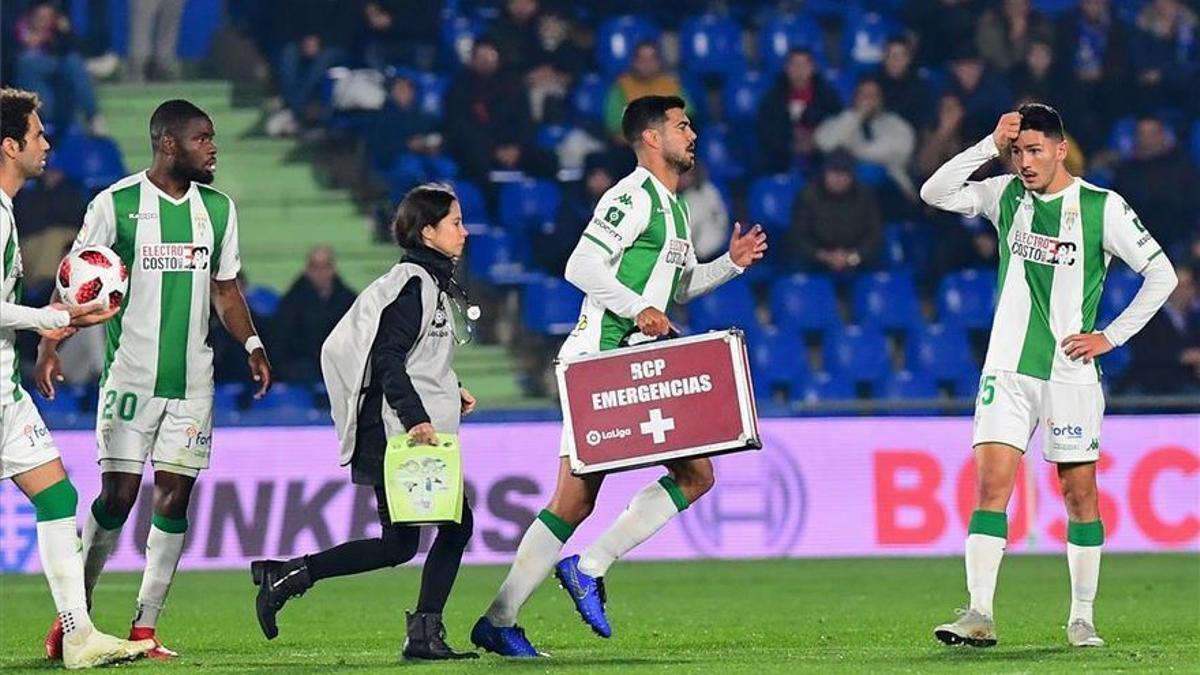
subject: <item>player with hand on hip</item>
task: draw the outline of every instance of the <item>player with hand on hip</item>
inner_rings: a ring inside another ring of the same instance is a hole
[[[632,342],[665,335],[672,329],[667,313],[672,302],[686,302],[731,280],[763,256],[767,247],[765,234],[758,225],[746,233],[735,223],[728,253],[709,263],[698,264],[690,239],[687,205],[675,193],[679,176],[694,166],[696,137],[682,99],[671,96],[647,96],[632,101],[623,112],[622,133],[637,154],[638,168],[604,193],[567,264],[566,279],[586,293],[578,325],[561,346],[560,358],[614,349],[632,336]],[[678,460],[665,465],[668,473],[635,495],[624,513],[581,554],[555,562],[569,536],[591,514],[604,477],[600,475],[575,476],[571,471],[565,434],[556,489],[547,508],[541,511],[522,538],[512,566],[493,603],[472,630],[472,641],[481,648],[506,656],[534,657],[539,654],[516,624],[519,609],[552,570],[569,594],[582,618],[601,638],[612,634],[605,612],[606,595],[603,578],[611,564],[648,538],[713,487],[713,466],[708,458]]]
[[[973,217],[983,214],[997,229],[999,241],[999,295],[975,411],[973,446],[978,479],[977,504],[969,523],[965,557],[970,603],[956,621],[936,627],[935,635],[941,642],[985,647],[997,643],[992,601],[1007,537],[1006,509],[1029,440],[1039,424],[1043,427],[1045,460],[1055,463],[1068,515],[1067,548],[1072,596],[1066,637],[1072,646],[1102,646],[1093,617],[1104,531],[1100,516],[1096,474],[1104,400],[1097,357],[1123,344],[1149,321],[1176,286],[1176,274],[1157,243],[1122,197],[1069,174],[1063,164],[1068,150],[1062,120],[1052,107],[1030,103],[1001,117],[994,132],[938,168],[921,189],[921,198],[931,206]],[[1115,255],[1145,278],[1131,304],[1101,331],[1097,327],[1097,314],[1108,262]],[[1003,153],[1009,152],[1013,173],[976,182],[967,180],[978,168]]]

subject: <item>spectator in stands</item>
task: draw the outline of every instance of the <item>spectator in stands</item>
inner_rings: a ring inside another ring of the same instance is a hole
[[[176,55],[177,45],[185,3],[175,0],[129,0],[129,32],[127,78],[128,82],[139,83],[145,80],[147,65],[153,65],[153,77],[164,80],[176,80],[180,75],[180,65]]]
[[[542,11],[538,0],[508,0],[504,12],[488,35],[495,43],[507,70],[524,81],[529,92],[532,115],[537,120],[543,120],[547,99],[565,100],[572,78],[570,69],[579,67],[582,63],[573,52],[568,40],[568,24],[557,14]]]
[[[338,276],[333,250],[326,246],[318,246],[309,253],[304,273],[295,281],[281,299],[273,326],[276,335],[283,337],[273,353],[281,381],[314,382],[320,379],[320,348],[327,336],[355,300],[356,295]]]
[[[852,107],[820,124],[816,129],[814,138],[817,146],[826,154],[840,148],[848,151],[856,160],[883,166],[898,189],[905,195],[910,197],[916,194],[907,170],[914,150],[915,141],[913,127],[898,115],[886,109],[880,84],[876,78],[866,77],[857,84]]]
[[[503,71],[498,49],[490,39],[481,38],[473,45],[470,63],[451,83],[444,100],[446,137],[449,151],[459,164],[465,176],[478,183],[487,183],[492,171],[519,171],[546,176],[553,175],[557,168],[554,155],[534,145],[536,129],[532,120],[529,101],[518,79]]]
[[[1200,200],[1197,196],[1198,175],[1195,169],[1184,154],[1173,145],[1161,120],[1150,116],[1138,120],[1133,158],[1117,167],[1113,188],[1126,198],[1147,228],[1163,246],[1168,248],[1181,244],[1197,228],[1197,215],[1200,211]]]
[[[244,345],[236,340],[222,324],[216,312],[211,312],[208,341],[213,351],[213,374],[215,383],[240,383],[245,380],[246,362],[246,351]],[[271,322],[258,314],[252,305],[248,305],[252,321],[265,345],[275,354],[276,348],[272,337],[274,333]],[[243,271],[239,271],[236,277],[237,286],[244,297],[249,293],[248,279]],[[239,408],[249,404],[251,392],[245,392],[241,400],[236,403]],[[59,348],[65,366],[66,356],[64,348],[75,341],[72,339]]]
[[[964,128],[967,138],[977,140],[990,132],[1000,114],[1011,109],[1012,97],[1003,80],[987,70],[983,62],[973,50],[967,48],[956,55],[950,62],[952,78],[949,91],[957,95],[963,103],[965,111]]]
[[[403,154],[411,160],[406,169],[417,173],[412,179],[413,185],[434,178],[427,159],[440,156],[442,148],[442,137],[438,129],[439,121],[422,110],[417,102],[415,84],[405,76],[397,76],[390,82],[388,99],[383,108],[371,116],[366,135],[368,152],[375,170],[386,172],[396,168],[396,160]]]
[[[1053,26],[1045,17],[1031,9],[1030,0],[1002,0],[1001,7],[988,9],[980,17],[976,34],[976,43],[981,56],[988,65],[1002,72],[1006,72],[1024,59],[1027,51],[1036,40],[1049,41],[1053,39]]]
[[[1088,105],[1079,105],[1069,116],[1073,132],[1089,152],[1100,148],[1106,140],[1114,110],[1125,105],[1127,69],[1127,35],[1123,25],[1112,17],[1110,0],[1080,0],[1078,8],[1064,16],[1058,24],[1055,41],[1058,50],[1055,60],[1068,75],[1079,101],[1086,101]]]
[[[1160,311],[1154,315],[1144,329],[1131,339],[1129,347],[1132,351],[1132,358],[1124,382],[1136,394],[1200,394],[1200,297],[1197,286],[1196,269],[1180,266],[1176,268],[1178,284]]]
[[[33,5],[17,22],[16,35],[19,48],[15,65],[15,84],[19,88],[35,92],[42,100],[42,117],[60,128],[65,128],[75,121],[78,112],[82,112],[91,132],[97,135],[106,134],[106,125],[100,114],[93,84],[85,65],[78,38],[71,31],[69,19],[50,2],[40,2]]]
[[[678,79],[674,76],[664,71],[660,49],[657,43],[652,41],[644,41],[635,46],[629,70],[618,77],[607,94],[605,106],[605,123],[608,130],[621,144],[621,122],[622,114],[627,103],[642,96],[655,95],[679,96],[687,102],[690,110],[692,106]]]
[[[929,104],[933,97],[930,86],[913,69],[913,47],[907,39],[893,36],[886,44],[883,61],[878,72],[878,76],[887,107],[902,117],[914,128],[920,128],[930,117]]]
[[[728,250],[731,233],[730,227],[731,223],[725,201],[717,187],[708,177],[706,167],[698,161],[691,171],[681,174],[677,189],[681,200],[686,204],[688,215],[688,224],[695,253],[700,262],[708,262],[718,257]]]
[[[913,28],[918,38],[918,60],[923,65],[939,65],[947,61],[952,55],[962,37],[972,36],[977,29],[978,14],[975,0],[908,0],[900,5],[905,24]],[[960,39],[945,39],[945,36],[953,36]]]
[[[820,123],[839,112],[842,106],[839,96],[821,75],[811,52],[805,49],[794,49],[787,56],[783,71],[772,88],[760,102],[757,128],[763,168],[769,172],[786,172],[792,169],[797,157],[806,166],[817,151],[812,134]]]
[[[1049,42],[1039,39],[1030,44],[1021,62],[1017,64],[1010,70],[1008,78],[1011,91],[1019,98],[1027,97],[1065,111],[1064,103],[1070,104],[1071,91],[1070,80],[1056,81],[1054,69],[1054,54]],[[1075,119],[1068,115],[1068,119]]]
[[[14,201],[14,214],[21,227],[20,234],[25,286],[37,297],[41,296],[32,289],[52,284],[59,263],[78,231],[87,207],[85,196],[65,175],[59,167],[49,167],[28,187],[22,190]]]
[[[944,163],[970,145],[965,137],[963,124],[965,111],[961,100],[954,93],[947,93],[940,96],[935,122],[920,131],[920,141],[914,161],[915,176],[918,183],[922,183]]]
[[[530,236],[534,262],[538,269],[548,275],[561,278],[564,274],[566,262],[579,241],[583,231],[592,218],[595,207],[605,192],[615,184],[615,172],[605,157],[599,152],[588,156],[585,161],[583,179],[577,182],[564,184],[562,200],[556,220],[546,224],[542,229],[532,232]]]
[[[803,268],[842,274],[874,265],[881,251],[883,227],[874,192],[855,178],[853,157],[848,152],[836,151],[827,158],[819,180],[813,182],[798,199],[793,211],[791,245]]]
[[[327,69],[347,60],[347,50],[357,23],[356,12],[348,11],[343,0],[275,0],[273,20],[279,22],[278,29],[282,31],[285,41],[278,59],[278,80],[285,107],[268,124],[268,128],[280,135],[295,134],[300,128],[315,122],[319,112],[315,106]]]
[[[363,60],[367,66],[381,71],[390,66],[401,65],[427,71],[433,69],[436,63],[438,42],[437,37],[440,31],[442,4],[441,0],[369,0],[362,5],[363,15],[358,42],[363,45]]]
[[[1146,111],[1178,103],[1181,96],[1194,95],[1195,80],[1200,57],[1197,14],[1178,0],[1154,0],[1139,13],[1131,50],[1133,77],[1139,92],[1132,98]]]

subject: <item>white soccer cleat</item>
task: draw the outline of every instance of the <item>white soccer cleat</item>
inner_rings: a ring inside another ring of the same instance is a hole
[[[81,669],[122,662],[136,659],[155,647],[156,643],[152,640],[142,640],[134,642],[123,640],[93,628],[86,633],[76,632],[63,638],[63,662],[66,669]]]
[[[1083,619],[1076,619],[1069,624],[1066,630],[1069,643],[1075,647],[1101,647],[1105,646],[1105,641],[1098,635],[1094,626],[1089,622]]]
[[[964,644],[975,647],[993,647],[997,642],[994,620],[989,616],[972,609],[956,609],[958,619],[952,623],[943,624],[935,628],[935,638],[948,645],[955,645]]]

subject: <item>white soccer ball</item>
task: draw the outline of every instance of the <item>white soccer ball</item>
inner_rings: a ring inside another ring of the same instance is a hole
[[[56,277],[56,284],[59,296],[66,305],[81,306],[105,298],[110,308],[119,307],[128,289],[128,271],[124,263],[114,251],[104,246],[89,246],[68,254],[60,263]]]

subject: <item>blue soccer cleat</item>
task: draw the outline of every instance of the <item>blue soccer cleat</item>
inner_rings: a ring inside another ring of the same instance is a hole
[[[471,640],[473,644],[482,649],[502,656],[524,658],[536,658],[543,655],[534,648],[525,635],[523,629],[516,625],[509,627],[499,627],[492,624],[487,617],[481,617],[476,623],[471,632]]]
[[[611,637],[612,631],[605,613],[606,595],[603,578],[594,578],[579,570],[579,556],[575,555],[563,559],[555,566],[555,576],[563,587],[570,595],[583,621],[588,624],[597,635],[604,638]]]

